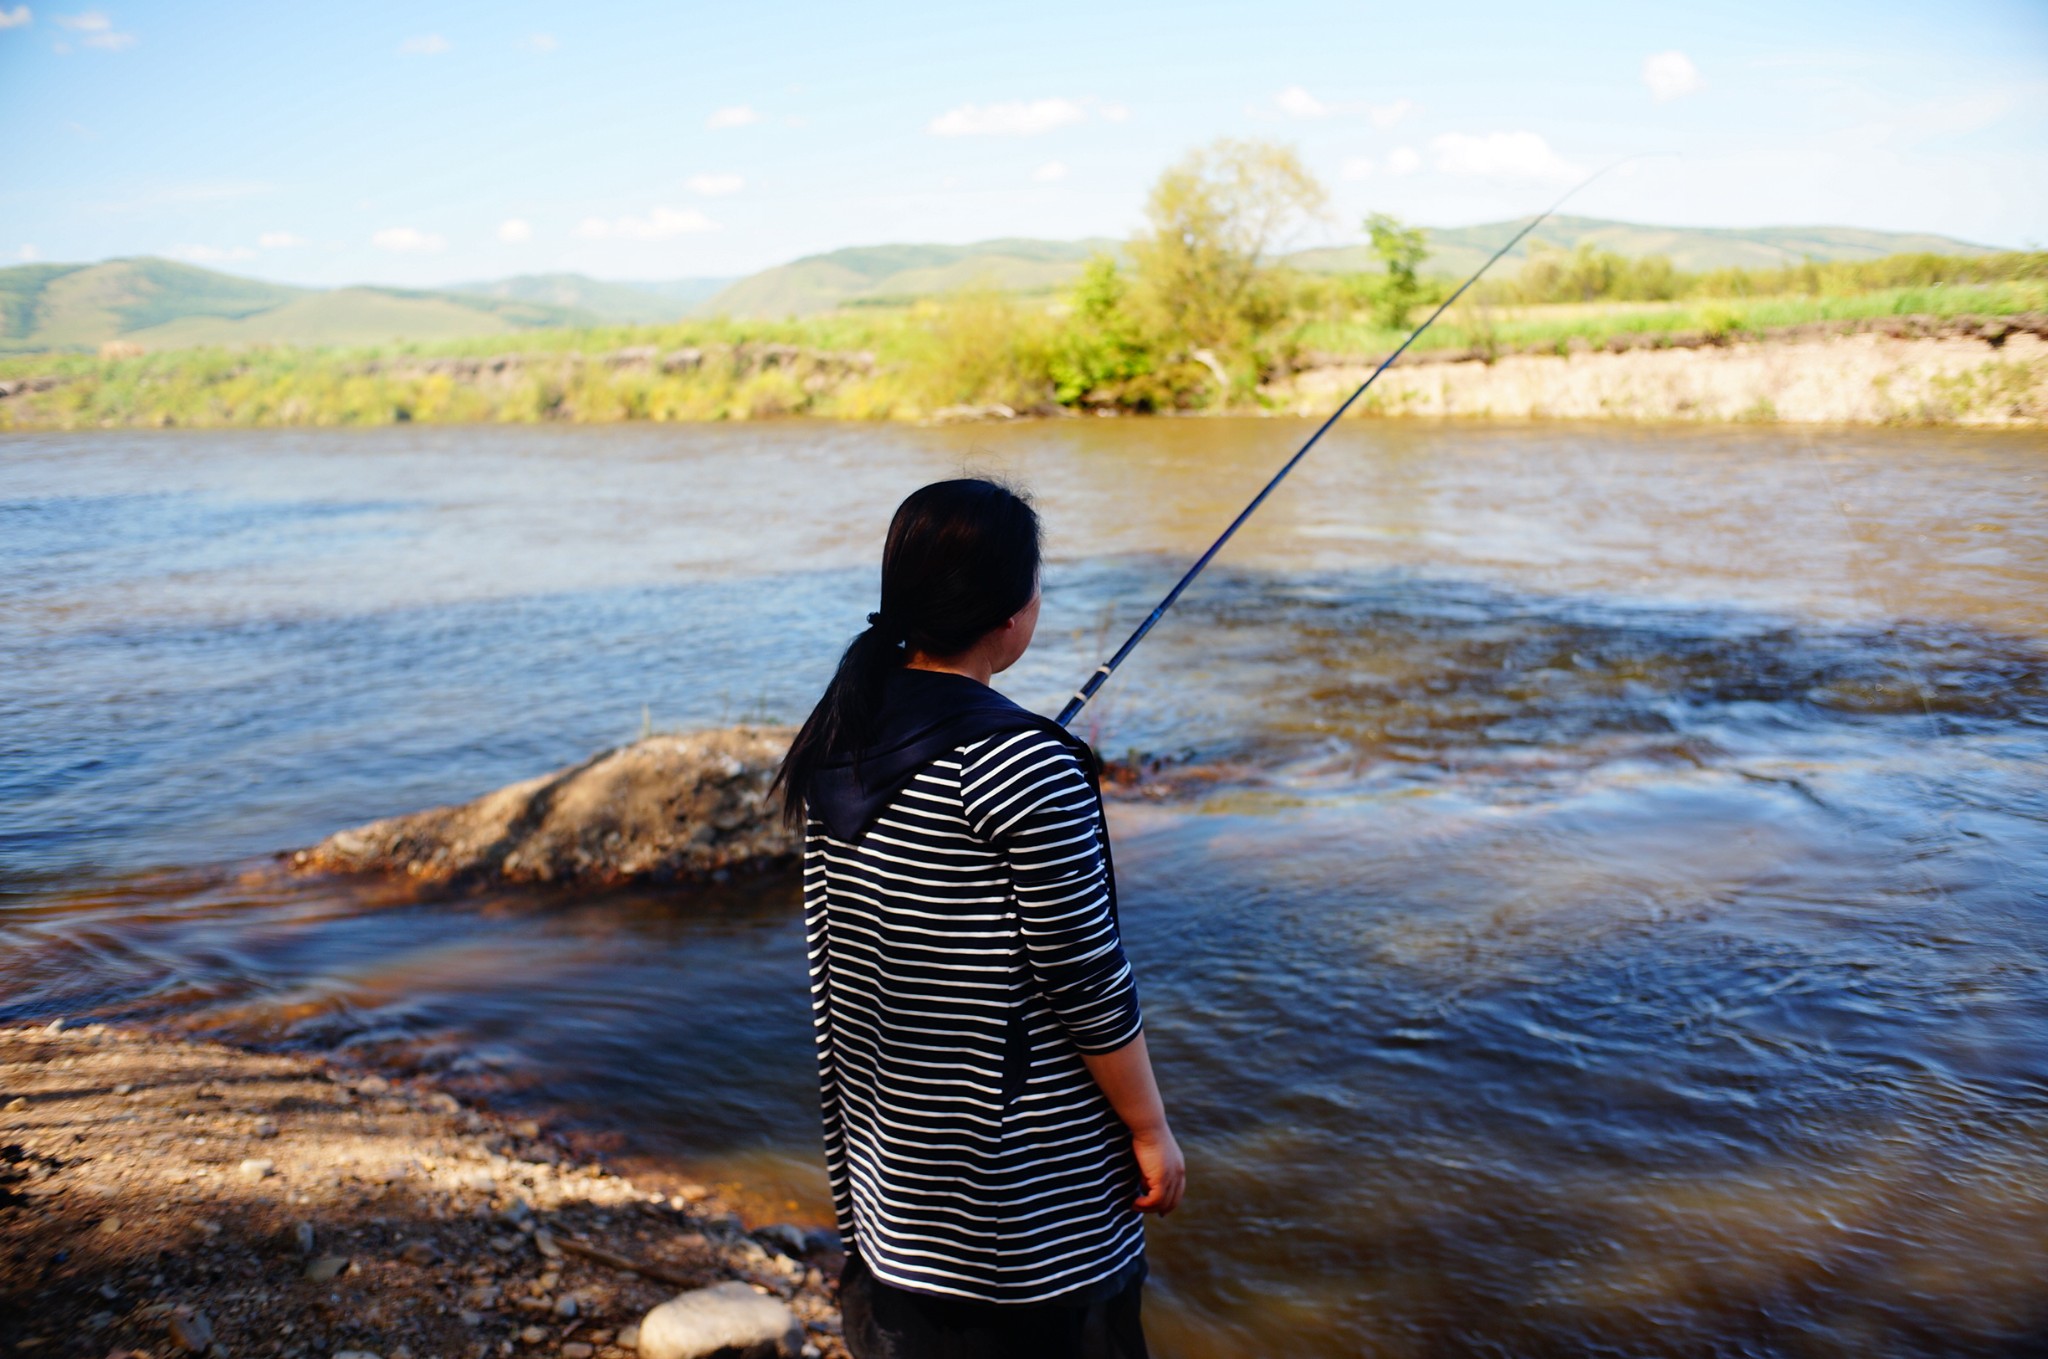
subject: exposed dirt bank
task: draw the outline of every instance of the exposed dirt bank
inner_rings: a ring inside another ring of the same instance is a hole
[[[268,1356],[303,1359],[360,1351],[390,1359],[523,1354],[540,1359],[632,1359],[641,1317],[678,1291],[734,1279],[781,1300],[804,1322],[812,1353],[843,1355],[828,1285],[840,1262],[832,1239],[781,1224],[750,1235],[713,1190],[682,1184],[665,1194],[627,1181],[578,1153],[575,1140],[464,1108],[446,1092],[292,1058],[93,1025],[79,1030],[0,1030],[0,1339],[11,1355]]]
[[[634,883],[695,881],[787,863],[797,851],[796,837],[784,829],[768,787],[794,733],[783,728],[741,727],[683,735],[660,735],[599,753],[584,762],[500,789],[469,803],[389,818],[340,832],[288,859],[305,870],[394,873],[436,888],[539,883],[605,887]]]
[[[1678,343],[1483,358],[1469,354],[1399,364],[1380,378],[1360,406],[1368,413],[1391,416],[1731,421],[1804,423],[2038,426],[2048,421],[2048,343],[2034,326],[1954,327],[1916,336],[1902,323],[1844,333],[1810,326],[1762,342],[1677,336]],[[1261,392],[1282,409],[1305,415],[1324,413],[1370,373],[1374,360],[1315,366],[1268,384]]]

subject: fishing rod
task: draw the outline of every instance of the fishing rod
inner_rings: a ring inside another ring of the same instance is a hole
[[[1236,516],[1108,660],[1103,663],[1073,695],[1054,720],[1066,727],[1132,652],[1222,548],[1338,420],[1406,350],[1500,259],[1573,196],[1615,167],[1611,164],[1585,178],[1527,223],[1437,307],[1365,378]]]

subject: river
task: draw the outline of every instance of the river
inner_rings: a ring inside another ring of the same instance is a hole
[[[1341,426],[1172,614],[1085,718],[1104,751],[1160,759],[1162,795],[1113,806],[1127,942],[1192,1181],[1185,1209],[1153,1229],[1149,1329],[1167,1359],[1308,1355],[1899,1355],[2026,1352],[2048,1340],[2048,457],[2038,434],[1367,422]],[[799,718],[868,608],[886,515],[908,488],[971,467],[1026,483],[1050,526],[1041,641],[1002,687],[1050,712],[1306,431],[1292,421],[1154,419],[941,429],[824,425],[41,434],[0,438],[0,1019],[96,1014],[437,1072],[453,1086],[581,1128],[636,1166],[749,1185],[761,1215],[824,1220],[795,886],[788,878],[574,901],[516,893],[423,904],[370,884],[290,878],[268,856],[357,821],[478,793],[654,728]]]

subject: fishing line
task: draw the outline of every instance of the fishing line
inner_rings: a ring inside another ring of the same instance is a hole
[[[1118,649],[1076,690],[1055,720],[1064,727],[1070,723],[1230,539],[1330,429],[1371,386],[1455,302],[1518,243],[1580,191],[1627,160],[1611,163],[1579,182],[1521,228],[1408,335],[1337,408],[1249,502],[1176,583]]]

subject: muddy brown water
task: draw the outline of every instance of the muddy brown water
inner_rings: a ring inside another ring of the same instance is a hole
[[[1193,1184],[1186,1209],[1153,1229],[1152,1335],[1165,1356],[2021,1354],[2048,1342],[2048,451],[2035,435],[1357,423],[1334,434],[1138,655],[1087,721],[1100,745],[1223,779],[1114,808],[1127,938]],[[0,450],[0,1021],[96,1013],[434,1072],[454,1087],[609,1139],[632,1166],[749,1183],[759,1215],[823,1219],[794,883],[770,877],[692,893],[416,902],[381,887],[279,876],[264,856],[351,822],[481,792],[655,726],[797,718],[867,609],[886,512],[907,488],[966,466],[1004,471],[1035,489],[1051,530],[1042,640],[1004,687],[1050,711],[1306,430],[1293,422],[1154,420],[943,430],[825,426],[10,435]]]

